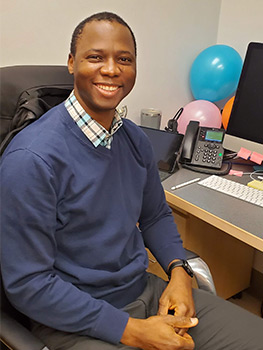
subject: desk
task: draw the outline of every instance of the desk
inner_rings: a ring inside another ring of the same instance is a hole
[[[261,207],[254,205],[210,189],[205,188],[195,183],[171,192],[171,186],[179,184],[198,177],[202,179],[210,176],[181,168],[181,169],[167,179],[163,183],[167,201],[172,210],[185,246],[187,248],[196,252],[204,259],[211,269],[218,295],[228,298],[249,287],[254,253],[254,248],[263,252],[263,211]],[[241,178],[234,178],[234,180],[246,184],[249,180],[248,175]],[[233,180],[233,176],[225,176],[228,178]]]

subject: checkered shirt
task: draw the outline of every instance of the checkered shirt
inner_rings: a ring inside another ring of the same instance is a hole
[[[65,106],[70,115],[86,136],[92,143],[96,148],[100,145],[110,149],[114,134],[123,124],[120,114],[116,109],[115,114],[110,131],[108,131],[88,114],[84,110],[76,98],[74,94],[74,89],[70,95],[65,102]]]

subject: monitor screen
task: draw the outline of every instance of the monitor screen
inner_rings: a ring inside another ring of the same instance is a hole
[[[238,152],[242,146],[243,147],[251,151],[263,153],[263,43],[249,43],[241,74],[232,109],[227,128],[223,144],[225,149],[227,149]]]

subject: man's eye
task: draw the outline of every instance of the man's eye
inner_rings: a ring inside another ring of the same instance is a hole
[[[119,59],[121,63],[128,64],[130,64],[132,61],[133,60],[129,57],[120,57]]]
[[[93,61],[98,61],[102,60],[102,57],[98,55],[89,55],[87,58],[88,60]]]

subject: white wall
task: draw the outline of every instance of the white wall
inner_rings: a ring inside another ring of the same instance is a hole
[[[138,75],[136,87],[121,105],[128,104],[129,118],[139,124],[140,109],[153,107],[163,111],[162,128],[166,125],[168,119],[172,117],[178,109],[192,100],[188,78],[190,68],[194,59],[199,52],[208,46],[216,43],[221,0],[87,0],[76,0],[71,2],[63,0],[1,0],[1,47],[0,66],[23,64],[66,64],[71,34],[77,24],[83,19],[93,13],[105,10],[115,12],[124,18],[131,26],[136,36],[138,44]]]
[[[254,41],[259,42],[263,42],[263,21],[262,17],[263,11],[263,0],[222,0],[220,16],[219,22],[217,43],[233,46],[239,53],[243,59],[245,56],[246,50],[248,43]],[[254,268],[262,273],[263,273],[263,254],[258,251],[255,253]]]
[[[218,31],[217,43],[229,45],[235,48],[240,54],[243,59],[245,56],[246,50],[248,43],[254,41],[259,42],[263,42],[263,0],[222,0]]]

